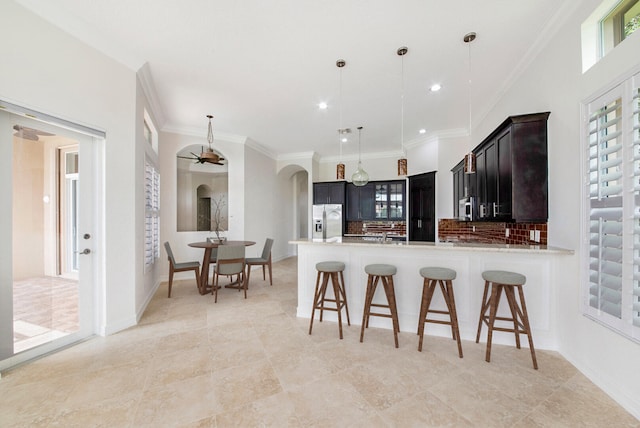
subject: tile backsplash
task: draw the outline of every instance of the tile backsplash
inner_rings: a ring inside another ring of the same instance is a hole
[[[441,242],[468,242],[491,243],[537,245],[547,245],[547,223],[516,223],[494,222],[466,222],[455,219],[440,219],[438,225],[438,240]]]
[[[347,221],[346,234],[381,234],[385,232],[395,235],[406,235],[406,222],[398,221],[363,221],[365,222],[357,221]]]

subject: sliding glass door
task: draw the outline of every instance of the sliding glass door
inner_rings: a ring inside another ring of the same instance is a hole
[[[94,174],[95,146],[92,137],[15,114],[0,111],[0,233],[3,238],[0,242],[0,368],[7,367],[85,338],[94,333],[94,271],[94,252],[96,245],[94,220],[97,197]]]

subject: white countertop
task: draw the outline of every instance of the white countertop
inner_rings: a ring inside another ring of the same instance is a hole
[[[361,238],[339,237],[323,240],[305,239],[289,241],[290,244],[303,245],[328,245],[351,246],[382,247],[387,247],[392,248],[399,247],[418,250],[431,249],[439,250],[472,251],[476,252],[480,251],[495,252],[525,253],[562,254],[569,255],[574,253],[574,251],[557,247],[542,245],[527,245],[497,244],[458,242],[453,243],[449,242],[429,242],[407,241],[392,241],[382,242],[378,240],[364,240]]]

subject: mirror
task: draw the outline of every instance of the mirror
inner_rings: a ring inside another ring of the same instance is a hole
[[[228,161],[223,165],[219,165],[207,163],[198,163],[196,159],[187,159],[199,156],[202,149],[201,145],[191,145],[184,148],[177,153],[177,193],[176,197],[177,205],[177,231],[216,231],[216,204],[220,207],[219,224],[219,230],[224,231],[228,230]],[[222,153],[216,152],[221,156],[227,158]]]

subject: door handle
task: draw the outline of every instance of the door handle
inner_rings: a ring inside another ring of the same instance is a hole
[[[91,253],[91,250],[87,248],[86,248],[82,251],[76,251],[76,254],[87,255]]]

